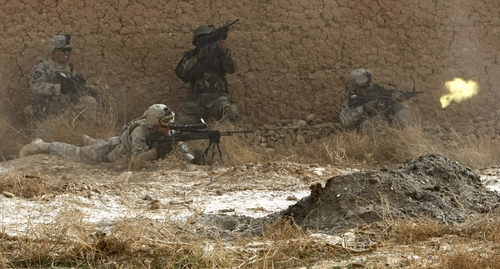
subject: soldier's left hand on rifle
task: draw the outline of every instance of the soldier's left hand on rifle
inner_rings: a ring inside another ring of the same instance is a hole
[[[226,57],[228,52],[227,45],[227,43],[225,39],[220,39],[222,40],[218,40],[217,43],[218,46],[221,51],[223,57]]]

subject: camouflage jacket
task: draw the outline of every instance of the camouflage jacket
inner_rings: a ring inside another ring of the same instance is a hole
[[[188,100],[191,100],[193,106],[198,105],[202,105],[208,108],[210,107],[212,102],[219,97],[228,94],[228,84],[226,78],[226,73],[231,74],[235,73],[237,66],[234,53],[228,49],[228,52],[225,58],[215,52],[198,63],[197,56],[193,50],[184,53],[184,56],[177,66],[176,71],[177,76],[186,82],[190,82],[190,87],[191,91]]]
[[[150,148],[147,142],[149,140],[161,139],[165,137],[154,132],[148,127],[147,129],[145,119],[138,119],[134,120],[124,127],[122,134],[118,137],[115,137],[108,140],[108,144],[110,144],[111,152],[106,156],[110,162],[116,162],[120,157],[127,156],[134,156],[141,160],[147,161],[155,159],[150,150],[155,145],[153,144]],[[185,160],[190,161],[194,158],[189,152],[189,150],[183,142],[178,142],[177,147],[178,151],[182,154]]]
[[[48,59],[40,58],[38,64],[33,67],[32,69],[29,83],[32,94],[30,101],[31,105],[36,107],[35,109],[42,114],[50,114],[57,113],[64,109],[70,102],[75,102],[75,97],[70,93],[65,94],[61,92],[60,84],[56,75],[56,71],[59,71],[71,76],[77,75],[72,63],[61,65],[57,64],[53,59]]]

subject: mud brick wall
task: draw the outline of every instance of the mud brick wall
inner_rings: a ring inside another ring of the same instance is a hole
[[[299,0],[295,1],[269,0],[237,1],[221,0],[204,1],[198,0],[169,1],[151,0],[14,1],[0,0],[0,49],[2,110],[13,118],[21,117],[22,107],[29,97],[28,77],[37,55],[48,55],[48,46],[52,35],[69,33],[73,36],[74,50],[73,59],[77,68],[91,80],[107,84],[116,98],[124,120],[134,118],[152,103],[165,103],[178,111],[187,94],[188,85],[177,79],[173,71],[183,52],[192,48],[190,43],[193,31],[201,24],[211,23],[217,26],[237,18],[242,19],[231,29],[227,44],[235,51],[239,66],[237,73],[228,77],[232,99],[238,106],[244,121],[263,124],[285,119],[303,119],[312,113],[327,122],[335,120],[338,107],[345,97],[344,80],[352,69],[364,67],[374,70],[374,81],[382,84],[393,83],[402,88],[422,90],[426,93],[409,103],[428,128],[439,128],[443,124],[466,133],[488,131],[496,136],[497,116],[500,80],[499,49],[500,2],[492,0],[475,1],[471,0],[358,0]],[[454,103],[445,109],[440,108],[439,97],[447,92],[443,83],[456,77],[476,80],[480,87],[480,95],[459,104]]]

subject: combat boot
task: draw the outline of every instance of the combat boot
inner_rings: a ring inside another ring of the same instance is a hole
[[[37,154],[49,154],[49,147],[50,143],[47,143],[42,140],[43,139],[37,138],[34,141],[29,144],[25,145],[20,151],[19,153],[19,157],[24,157]]]
[[[97,140],[87,135],[82,135],[82,139],[84,147],[85,146],[89,146],[95,143],[96,141]]]

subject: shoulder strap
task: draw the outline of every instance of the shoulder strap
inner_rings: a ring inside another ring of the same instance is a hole
[[[142,116],[140,117],[135,119],[131,121],[126,125],[123,126],[122,131],[123,132],[128,131],[129,134],[131,134],[133,130],[139,126],[141,126],[140,120],[145,119]]]

